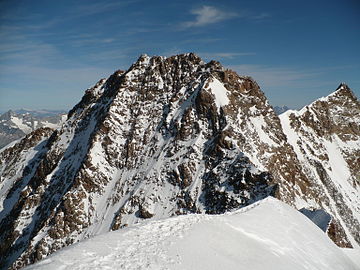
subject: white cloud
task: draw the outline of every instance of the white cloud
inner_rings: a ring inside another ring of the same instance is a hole
[[[205,5],[201,7],[193,10],[192,9],[191,13],[196,16],[195,20],[186,22],[184,24],[185,27],[196,27],[203,26],[215,23],[229,19],[238,16],[238,14],[233,12],[224,11],[212,6],[207,6]]]
[[[18,36],[12,40],[3,42],[0,46],[0,60],[1,62],[0,67],[1,67],[13,64],[21,66],[22,65],[29,64],[34,65],[46,63],[51,63],[58,60],[63,58],[63,57],[59,50],[53,45],[48,43],[40,42],[36,42],[28,40],[23,36]]]

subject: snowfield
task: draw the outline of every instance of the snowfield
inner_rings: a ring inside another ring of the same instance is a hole
[[[139,225],[100,235],[66,248],[25,269],[174,269],[268,269],[287,270],[306,269],[343,270],[360,269],[360,253],[358,249],[350,250],[340,249],[315,225],[306,217],[286,204],[269,196],[263,200],[237,211],[221,215],[184,215]]]

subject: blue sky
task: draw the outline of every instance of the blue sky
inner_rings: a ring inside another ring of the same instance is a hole
[[[85,90],[101,78],[109,76],[116,69],[126,69],[143,53],[168,56],[186,52],[195,52],[207,61],[213,59],[243,75],[250,75],[257,81],[273,105],[287,105],[294,108],[302,107],[317,98],[328,94],[337,88],[340,82],[346,82],[359,98],[360,94],[360,6],[359,0],[247,1],[149,1],[135,0],[113,1],[40,1],[9,1],[0,0],[0,111],[19,108],[41,109],[70,109],[80,100]]]

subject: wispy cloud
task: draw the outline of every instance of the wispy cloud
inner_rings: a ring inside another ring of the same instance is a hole
[[[249,56],[256,55],[256,53],[252,52],[225,52],[207,53],[200,53],[202,52],[198,53],[201,57],[206,58],[216,59],[217,58],[222,58],[231,59],[242,56]]]
[[[102,13],[116,9],[132,4],[138,3],[138,2],[142,0],[124,0],[120,1],[102,1],[97,3],[93,3],[84,5],[80,5],[74,9],[72,13],[76,16],[88,16],[96,14]]]
[[[194,38],[192,39],[186,39],[181,41],[181,43],[185,44],[192,43],[190,44],[199,43],[207,43],[207,44],[216,42],[225,40],[221,38]]]
[[[182,28],[200,27],[212,24],[231,19],[235,17],[239,17],[254,21],[261,21],[269,18],[272,16],[268,13],[264,12],[257,14],[253,12],[245,10],[238,12],[228,11],[212,6],[204,5],[198,8],[190,10],[190,13],[196,16],[193,20],[184,22],[181,25]]]
[[[50,68],[38,67],[30,65],[22,66],[7,66],[3,70],[0,65],[1,73],[7,76],[2,79],[0,90],[0,109],[5,110],[17,107],[49,108],[70,109],[72,105],[77,103],[81,98],[85,89],[92,86],[99,78],[108,77],[114,70],[96,67]]]
[[[6,42],[0,45],[0,61],[5,62],[9,62],[21,65],[25,63],[38,64],[48,63],[57,59],[62,59],[62,55],[55,46],[48,43],[40,42],[30,41],[20,35],[15,38],[17,39]]]
[[[64,24],[64,22],[74,21],[84,17],[89,17],[97,14],[113,12],[129,5],[139,2],[140,0],[125,0],[123,1],[101,1],[101,3],[87,3],[86,5],[82,3],[70,5],[61,10],[61,12],[50,18],[44,14],[15,14],[17,13],[11,14],[0,13],[0,20],[4,20],[0,24],[0,35],[5,32],[24,31],[29,32],[43,30],[49,30],[60,25]],[[106,16],[102,21],[103,23],[108,17]]]
[[[204,26],[215,23],[230,19],[234,17],[238,16],[238,14],[234,12],[226,11],[220,9],[212,6],[203,5],[202,7],[191,10],[191,14],[195,15],[195,19],[194,20],[183,23],[183,26],[187,28],[192,27],[197,27]]]
[[[258,82],[260,86],[266,94],[272,104],[276,104],[280,105],[285,104],[294,108],[300,108],[318,98],[327,95],[341,82],[342,74],[352,70],[357,66],[346,65],[342,66],[332,66],[306,67],[297,67],[257,65],[234,65],[228,67],[234,70],[240,75],[250,76]],[[334,72],[336,69],[335,75],[334,77]]]
[[[267,87],[286,86],[293,86],[298,85],[301,81],[306,79],[308,81],[315,77],[321,73],[319,70],[315,71],[296,69],[284,67],[277,67],[258,65],[248,65],[238,65],[230,66],[231,69],[235,70],[238,74],[242,75],[251,76],[262,85],[266,85]]]
[[[99,37],[94,35],[93,37],[88,37],[84,35],[85,36],[72,37],[68,38],[67,42],[73,46],[77,47],[92,46],[98,46],[105,45],[103,46],[109,45],[117,41],[117,39],[116,38],[108,37]]]
[[[185,52],[181,49],[177,47],[173,47],[165,51],[161,52],[161,55],[168,57],[174,55],[183,53]]]
[[[270,18],[272,16],[269,14],[264,12],[256,15],[251,15],[253,16],[249,17],[255,20],[262,20]]]
[[[26,66],[10,66],[6,67],[6,72],[15,76],[20,76],[26,79],[31,79],[33,84],[58,84],[65,85],[78,84],[80,83],[84,85],[88,84],[92,81],[95,82],[99,79],[105,76],[109,76],[113,71],[112,69],[108,68],[89,67],[87,66],[67,68],[69,67],[62,68],[54,67],[51,68],[38,66]]]
[[[0,24],[0,35],[12,35],[13,33],[26,32],[26,33],[31,32],[35,32],[43,30],[48,30],[57,25],[63,23],[66,17],[55,17],[48,19],[44,19],[44,17],[38,14],[29,14],[31,15],[22,16],[14,15],[8,19],[4,22]]]
[[[334,71],[345,71],[354,69],[356,67],[352,65],[333,66],[327,67],[323,67],[303,68],[270,66],[262,65],[250,65],[245,64],[241,65],[235,65],[228,67],[234,70],[241,75],[251,76],[260,83],[270,87],[283,86],[288,86],[292,88],[301,87],[310,84],[314,83],[324,85],[331,85],[333,82],[325,82],[325,84],[323,80],[318,80],[318,78]]]

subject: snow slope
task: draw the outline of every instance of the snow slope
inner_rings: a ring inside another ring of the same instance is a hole
[[[358,250],[346,251],[346,254],[339,248],[317,227],[303,215],[289,206],[271,197],[269,197],[252,205],[237,211],[220,215],[212,215],[194,214],[155,221],[114,232],[103,234],[63,249],[40,262],[25,269],[142,269],[278,269],[311,269],[342,270],[360,269],[360,254]]]

